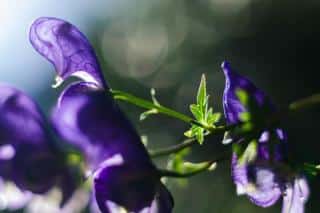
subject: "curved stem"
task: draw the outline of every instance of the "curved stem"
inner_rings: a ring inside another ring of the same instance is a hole
[[[194,122],[193,118],[171,109],[163,106],[159,104],[156,104],[152,102],[135,96],[128,93],[117,90],[111,90],[109,91],[113,94],[113,98],[119,100],[120,100],[131,103],[138,106],[149,110],[151,109],[155,109],[160,113],[168,115],[168,116],[176,118],[185,122],[190,123]]]
[[[289,105],[289,110],[292,111],[297,111],[305,109],[313,106],[316,105],[320,104],[320,93],[316,94],[314,94],[310,96],[303,98],[293,102]]]
[[[214,161],[208,161],[204,166],[195,171],[194,171],[187,173],[181,173],[168,170],[159,170],[160,173],[162,177],[180,178],[187,178],[198,174],[208,170],[214,163],[217,163]]]
[[[230,150],[226,151],[221,155],[221,156],[216,159],[205,162],[203,162],[204,164],[202,167],[194,171],[186,173],[181,173],[169,170],[161,169],[158,170],[160,174],[161,177],[181,178],[187,178],[198,174],[208,170],[211,167],[215,164],[222,161],[227,160],[230,156]]]
[[[190,147],[196,144],[197,144],[197,142],[196,138],[191,138],[184,140],[182,143],[178,144],[168,147],[159,150],[153,151],[149,151],[151,158],[155,158],[165,156],[174,153],[176,153],[188,147]]]

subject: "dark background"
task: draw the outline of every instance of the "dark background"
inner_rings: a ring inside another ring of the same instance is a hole
[[[149,91],[151,87],[156,89],[158,98],[161,104],[188,114],[188,106],[195,101],[196,91],[202,73],[206,73],[208,90],[210,95],[210,103],[216,111],[222,111],[221,99],[224,86],[224,78],[219,66],[223,60],[228,60],[239,73],[245,75],[268,94],[278,106],[285,106],[295,100],[320,91],[318,70],[320,33],[320,1],[272,0],[180,0],[173,1],[163,0],[161,1],[121,1],[113,12],[110,7],[115,3],[106,4],[101,1],[92,1],[87,12],[88,3],[82,3],[81,12],[77,13],[73,4],[64,2],[59,6],[49,0],[55,9],[51,12],[46,5],[37,5],[39,1],[34,1],[37,12],[32,16],[54,16],[67,19],[71,22],[80,25],[80,29],[88,36],[96,50],[104,70],[104,75],[111,88],[123,90],[144,98],[150,98]],[[231,180],[229,162],[219,164],[216,171],[200,175],[190,179],[188,186],[182,187],[170,184],[170,188],[175,198],[175,212],[280,212],[281,202],[271,208],[263,209],[255,206],[245,197],[238,197],[235,192],[235,187]],[[290,150],[295,159],[304,162],[320,162],[318,155],[320,149],[319,130],[320,111],[317,107],[301,113],[285,121],[284,125],[288,132]],[[148,136],[148,147],[158,148],[179,142],[183,137],[183,132],[189,127],[185,123],[160,115],[153,116],[142,122],[137,121],[142,110],[134,106],[121,103],[121,107],[126,112],[141,134]],[[43,81],[37,74],[28,84],[10,77],[8,82],[26,89],[39,101],[47,112],[53,105],[58,92],[49,88],[53,78],[53,67],[30,49],[27,54],[33,55],[34,65],[23,71],[34,69],[49,73]],[[188,158],[195,161],[207,160],[217,155],[224,148],[219,145],[221,137],[210,137],[206,138],[204,146],[197,146]],[[311,196],[307,204],[306,212],[319,212],[318,201],[320,197],[319,188],[319,179],[310,179]],[[158,161],[159,166],[165,166],[165,159]],[[1,75],[9,70],[7,66],[1,69]],[[33,6],[23,7],[30,12]],[[64,13],[58,12],[60,7],[64,9]],[[7,81],[2,75],[0,81]],[[27,20],[32,22],[31,15]],[[20,57],[19,61],[27,59]],[[34,86],[41,82],[41,86]],[[71,16],[68,10],[73,11]]]

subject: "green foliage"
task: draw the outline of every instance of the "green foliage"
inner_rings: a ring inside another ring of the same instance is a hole
[[[191,137],[195,137],[200,144],[202,144],[204,140],[204,136],[206,132],[206,130],[202,127],[215,127],[215,123],[219,121],[221,117],[221,113],[215,112],[217,113],[213,113],[213,109],[209,108],[208,104],[209,96],[207,95],[206,86],[206,80],[205,75],[202,75],[196,98],[197,103],[195,104],[191,104],[190,106],[190,110],[198,124],[193,124],[189,130],[184,133],[185,136],[191,138]]]
[[[181,174],[189,174],[201,172],[206,170],[211,171],[215,170],[217,163],[209,162],[204,162],[196,163],[190,162],[185,160],[185,157],[189,154],[191,149],[189,148],[187,149],[181,150],[180,152],[170,155],[169,160],[167,165],[167,169]],[[186,186],[187,184],[187,180],[185,179],[176,179],[173,181],[175,181],[181,186]]]
[[[148,136],[146,135],[141,135],[140,137],[141,141],[146,148],[148,145]]]
[[[186,149],[184,149],[177,153],[170,155],[169,158],[167,166],[167,169],[180,173],[182,173],[186,172],[186,168],[184,164],[185,163],[184,158],[190,153],[190,149],[188,148]],[[182,187],[187,185],[187,179],[176,179],[175,181]]]
[[[148,110],[140,114],[139,120],[142,121],[146,119],[149,115],[157,114],[160,112],[156,109],[152,109]]]
[[[206,167],[207,167],[208,163],[208,162],[193,163],[191,162],[184,162],[185,171],[188,172],[195,172],[200,170]],[[216,167],[217,165],[218,164],[214,163],[208,168],[209,171],[213,171]]]
[[[155,108],[153,108],[151,109],[146,111],[140,114],[140,116],[139,120],[141,121],[145,120],[148,116],[155,114],[158,114],[159,112],[159,110]],[[152,103],[156,106],[161,106],[157,99],[156,98],[156,92],[154,88],[151,88],[150,90],[151,100],[152,98]]]
[[[252,140],[247,145],[244,143],[234,143],[232,147],[233,148],[233,152],[237,154],[239,165],[243,165],[252,163],[256,158],[257,156],[257,150],[258,144],[257,140]]]
[[[270,120],[271,120],[274,113],[272,110],[273,109],[267,101],[265,101],[262,103],[258,103],[256,99],[253,95],[242,89],[237,89],[236,91],[236,95],[241,103],[246,108],[246,112],[241,113],[239,119],[240,117],[241,122],[243,122],[242,129],[244,132],[248,132],[261,127],[265,128],[268,125],[270,125]],[[272,124],[275,125],[277,124]]]
[[[320,165],[317,165],[308,163],[304,163],[303,168],[303,170],[307,175],[315,177],[315,176],[319,175],[320,171]]]

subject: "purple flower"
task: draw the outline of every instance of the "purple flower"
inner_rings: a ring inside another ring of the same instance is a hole
[[[88,175],[92,175],[94,180],[94,193],[99,207],[102,212],[116,212],[121,208],[131,212],[155,212],[163,213],[172,212],[173,202],[171,195],[160,181],[160,175],[151,161],[145,148],[141,142],[139,136],[131,124],[118,108],[111,95],[105,82],[94,52],[86,37],[74,26],[67,22],[56,18],[39,18],[32,24],[30,32],[30,40],[35,49],[55,66],[60,83],[70,76],[79,76],[83,81],[75,83],[66,88],[61,94],[53,114],[53,124],[58,133],[84,155],[87,165]]]
[[[302,175],[290,174],[286,171],[285,172],[287,155],[287,137],[285,131],[280,128],[262,130],[258,139],[257,154],[256,159],[252,162],[248,162],[240,163],[238,154],[234,153],[232,157],[232,176],[233,180],[236,185],[238,194],[246,194],[252,202],[261,207],[267,207],[273,205],[283,194],[283,212],[289,213],[303,213],[304,205],[308,198],[309,190],[306,179]],[[228,124],[234,124],[241,121],[241,115],[245,112],[249,112],[253,120],[261,115],[265,118],[276,112],[276,108],[264,93],[246,78],[233,71],[228,63],[224,62],[222,66],[226,79],[226,83],[223,98],[224,113]],[[238,98],[237,93],[240,90],[244,91],[254,103],[256,107],[251,112],[249,106],[244,106]]]
[[[44,193],[56,185],[61,188],[63,192],[63,203],[68,200],[76,187],[76,183],[71,174],[71,170],[67,167],[66,162],[62,156],[62,152],[54,142],[47,129],[47,124],[43,116],[35,102],[23,93],[18,90],[6,85],[0,85],[0,175],[2,179],[14,182],[21,190],[36,193]]]
[[[55,18],[50,18],[42,17],[34,21],[30,29],[29,38],[31,43],[36,50],[47,59],[54,64],[58,75],[57,74],[58,84],[70,76],[76,76],[82,78],[88,82],[92,82],[97,84],[97,86],[106,86],[94,51],[86,37],[75,27],[66,21]]]

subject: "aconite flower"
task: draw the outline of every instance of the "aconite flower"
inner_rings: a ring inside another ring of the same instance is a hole
[[[246,194],[252,202],[261,207],[267,207],[276,203],[282,195],[283,198],[283,205],[282,209],[283,213],[301,213],[304,209],[304,205],[308,198],[309,194],[309,188],[305,177],[301,174],[297,174],[287,169],[287,136],[284,130],[279,127],[261,129],[257,141],[256,157],[250,161],[241,161],[237,153],[233,153],[232,160],[232,177],[237,189],[237,194]],[[223,104],[226,120],[228,124],[235,124],[243,122],[243,114],[248,113],[252,120],[258,120],[260,116],[265,119],[270,118],[274,113],[278,112],[274,105],[265,94],[246,78],[232,70],[228,62],[223,62],[222,67],[226,80],[223,98]],[[245,93],[253,104],[253,108],[244,105],[239,96],[239,92]],[[232,136],[236,138],[235,143],[243,143],[242,137]]]
[[[141,212],[164,213],[171,212],[173,205],[173,201],[170,193],[160,181],[160,174],[151,161],[146,150],[133,126],[119,109],[112,96],[102,74],[99,63],[92,47],[87,39],[75,26],[61,19],[44,17],[37,19],[32,25],[30,31],[30,40],[35,49],[55,66],[57,74],[57,78],[59,85],[70,76],[76,76],[82,78],[80,82],[73,83],[64,89],[59,98],[53,113],[53,124],[59,135],[82,153],[85,159],[87,171],[86,175],[93,177],[94,193],[98,206],[102,212],[117,212],[124,210],[131,212]]]

